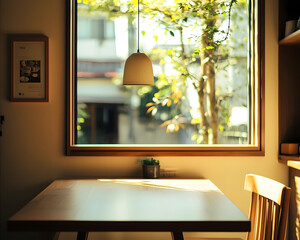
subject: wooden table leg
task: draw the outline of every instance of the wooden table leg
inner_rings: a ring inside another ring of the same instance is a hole
[[[88,238],[88,232],[78,232],[77,235],[77,240],[87,240]]]
[[[181,232],[172,232],[172,239],[175,240],[184,240],[183,235],[183,233]]]

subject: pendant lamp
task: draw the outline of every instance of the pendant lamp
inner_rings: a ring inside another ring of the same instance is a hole
[[[142,53],[139,52],[139,0],[138,2],[138,46],[137,53],[133,53],[133,54],[129,56],[125,63],[124,71],[123,76],[123,85],[142,85],[149,86],[154,85],[153,69],[151,60],[149,58],[146,54]]]

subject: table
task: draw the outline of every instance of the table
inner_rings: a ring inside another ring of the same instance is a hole
[[[171,232],[174,240],[183,240],[183,232],[246,232],[250,231],[251,222],[238,207],[229,200],[210,180],[204,179],[191,180],[181,179],[158,179],[154,180],[140,179],[93,179],[91,180],[56,180],[8,220],[8,231],[55,232],[78,232],[77,239],[87,239],[88,232],[106,231],[165,232]]]

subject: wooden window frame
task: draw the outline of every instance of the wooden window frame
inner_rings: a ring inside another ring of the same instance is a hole
[[[76,0],[66,0],[67,6],[67,30],[66,42],[67,91],[67,139],[66,154],[72,156],[264,156],[265,152],[265,99],[264,93],[265,85],[265,27],[264,13],[265,11],[265,0],[253,0],[251,6],[252,23],[251,56],[252,71],[251,72],[252,83],[251,90],[251,117],[250,121],[251,127],[251,144],[245,145],[185,145],[181,144],[175,145],[146,145],[136,144],[127,145],[123,144],[107,145],[102,144],[96,145],[89,144],[85,145],[75,145],[75,108],[76,98],[75,94],[76,90],[75,81],[76,74],[75,73],[75,46],[74,42],[76,17],[75,14],[75,8]]]

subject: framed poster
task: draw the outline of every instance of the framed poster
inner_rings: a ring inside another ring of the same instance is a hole
[[[48,58],[49,51],[48,44],[48,37],[41,35],[43,36],[12,36],[11,39],[11,101],[24,102],[49,102]]]

